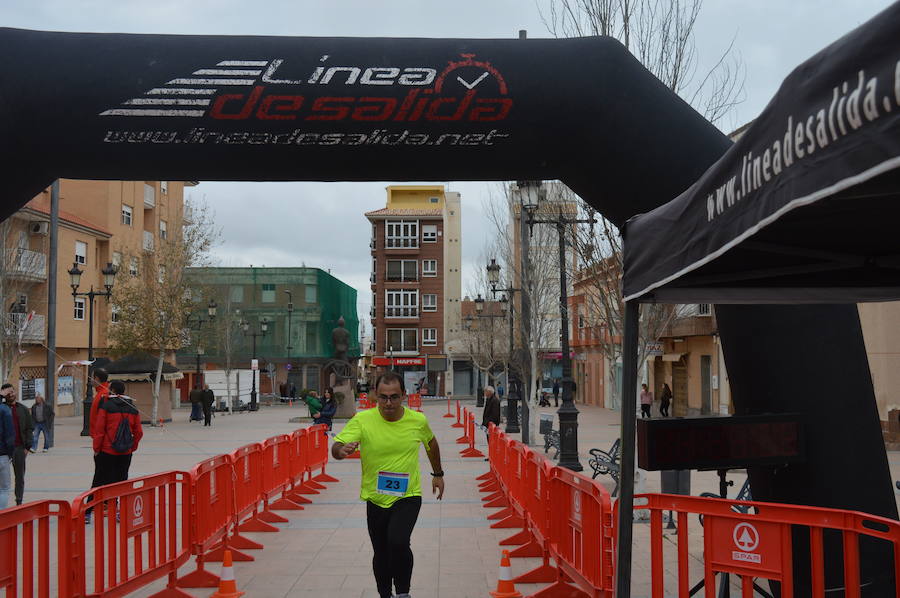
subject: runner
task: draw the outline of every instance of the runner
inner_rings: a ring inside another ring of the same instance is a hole
[[[359,499],[367,501],[367,522],[374,553],[373,570],[380,598],[392,598],[392,586],[397,591],[396,598],[408,598],[413,565],[413,556],[410,546],[410,539],[422,502],[419,465],[419,443],[425,445],[432,470],[432,490],[441,501],[444,491],[443,472],[438,444],[424,414],[402,407],[406,392],[402,376],[392,371],[380,376],[375,384],[377,408],[364,411],[353,417],[336,437],[331,453],[338,461],[351,455],[357,448],[361,448],[362,479]]]

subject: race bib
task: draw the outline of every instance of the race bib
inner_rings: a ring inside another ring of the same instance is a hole
[[[376,492],[380,494],[396,496],[404,496],[407,491],[409,483],[409,473],[401,473],[395,472],[382,471],[378,472]]]

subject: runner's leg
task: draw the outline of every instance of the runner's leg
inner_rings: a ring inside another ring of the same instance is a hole
[[[374,554],[372,564],[378,592],[381,598],[392,598],[391,586],[390,554],[388,546],[388,528],[392,511],[367,502],[367,523]]]
[[[422,503],[422,497],[408,497],[397,501],[390,509],[391,515],[387,538],[388,547],[391,558],[390,565],[396,593],[400,595],[409,593],[413,564],[413,555],[410,545],[410,540]]]

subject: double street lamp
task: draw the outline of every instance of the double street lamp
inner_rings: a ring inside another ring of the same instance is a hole
[[[217,305],[214,300],[210,300],[207,307],[207,313],[208,317],[204,318],[201,313],[195,316],[188,316],[187,323],[190,328],[198,332],[197,339],[196,366],[196,377],[194,385],[195,389],[200,389],[201,369],[200,359],[204,352],[200,342],[199,333],[204,323],[211,322],[215,319],[217,310]]]
[[[74,262],[72,268],[68,271],[73,299],[80,297],[87,297],[89,305],[88,361],[93,362],[93,339],[94,301],[95,297],[104,297],[109,300],[117,271],[116,267],[112,263],[108,263],[102,270],[104,291],[94,291],[93,284],[88,292],[78,292],[83,271],[78,266],[78,262]],[[85,385],[85,398],[83,402],[83,427],[80,436],[90,436],[90,412],[92,403],[91,388],[92,367],[89,366],[87,378]]]
[[[252,355],[251,360],[256,360],[256,341],[257,337],[265,337],[268,327],[268,319],[264,317],[262,320],[258,321],[259,331],[251,331],[249,322],[245,319],[241,321],[240,325],[243,332],[244,336],[252,337]],[[256,371],[253,371],[251,377],[252,381],[250,405],[250,410],[254,411],[258,410],[256,379]]]
[[[529,185],[523,188],[523,207],[528,214],[529,233],[534,224],[551,224],[556,226],[558,238],[560,278],[560,295],[559,306],[561,322],[562,403],[557,412],[559,420],[560,444],[560,454],[559,465],[580,472],[583,468],[579,460],[577,439],[578,425],[577,418],[579,413],[574,404],[572,393],[572,364],[569,343],[569,325],[567,304],[566,249],[566,240],[567,228],[580,223],[595,224],[596,220],[592,217],[588,219],[573,218],[564,214],[561,206],[555,218],[535,218],[535,214],[538,210],[541,194],[540,185]]]
[[[508,301],[509,325],[509,341],[507,364],[507,418],[506,433],[521,433],[518,414],[518,402],[520,398],[520,381],[510,365],[513,359],[514,347],[514,301]],[[520,291],[510,285],[508,288],[498,288],[501,267],[493,257],[486,267],[492,294],[496,297],[497,292],[505,293],[500,300],[506,303],[508,295],[513,300],[515,292]]]

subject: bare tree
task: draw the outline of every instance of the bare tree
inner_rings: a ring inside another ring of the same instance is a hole
[[[709,70],[700,73],[694,35],[698,16],[702,8],[702,0],[536,0],[543,22],[550,33],[557,37],[608,36],[618,39],[650,71],[667,86],[686,100],[712,123],[716,123],[737,104],[743,101],[745,74],[743,62],[734,50],[734,38]]]
[[[33,337],[38,330],[35,324],[34,314],[29,305],[29,292],[47,276],[46,265],[46,256],[43,252],[31,251],[23,241],[27,241],[26,221],[14,218],[8,218],[0,223],[0,307],[3,311],[2,324],[0,328],[0,380],[8,382],[13,369],[26,353],[23,347],[23,339]]]
[[[518,199],[511,191],[510,186],[504,184],[499,193],[492,194],[485,202],[484,208],[488,219],[495,227],[497,241],[490,246],[506,278],[503,287],[519,289],[513,299],[516,310],[518,348],[524,347],[529,357],[527,361],[511,357],[508,364],[524,379],[535,381],[543,378],[542,364],[539,355],[542,350],[559,347],[560,332],[559,293],[559,264],[557,231],[553,226],[536,225],[526,234],[530,234],[529,264],[523,269],[515,243],[519,212]],[[557,201],[559,196],[547,191],[548,200],[536,216],[554,216],[560,208],[568,213],[572,209],[571,204]],[[523,296],[530,304],[530,336],[525,334],[525,327],[521,325]],[[536,413],[539,401],[540,388],[525,399],[532,413]],[[537,438],[538,418],[529,418],[529,439]],[[552,182],[544,185],[545,189],[560,184]]]
[[[123,262],[138,263],[138,271],[130,276],[124,276],[116,288],[113,299],[119,319],[109,330],[110,343],[117,352],[147,351],[157,356],[157,368],[153,386],[151,420],[154,426],[158,419],[159,388],[166,354],[188,345],[192,341],[185,323],[194,306],[186,273],[187,267],[204,265],[218,234],[212,225],[210,213],[205,205],[188,205],[193,217],[178,230],[172,231],[170,238],[160,240],[159,246],[149,250],[124,249]]]

